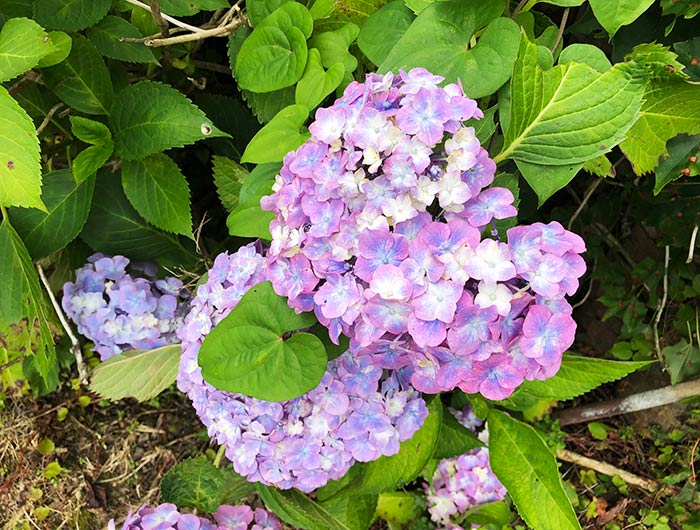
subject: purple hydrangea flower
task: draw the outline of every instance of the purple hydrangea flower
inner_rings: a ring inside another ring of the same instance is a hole
[[[134,513],[129,512],[124,522],[121,530],[282,530],[282,526],[279,520],[273,513],[261,508],[253,509],[246,505],[233,506],[229,505],[221,505],[213,515],[214,521],[196,515],[180,513],[174,504],[165,503],[153,508],[144,505]],[[108,530],[115,530],[115,523],[112,519],[108,525]]]
[[[107,257],[101,254],[95,254],[88,259],[88,264],[77,270],[75,281],[64,284],[62,306],[67,315],[77,326],[79,332],[95,343],[95,349],[103,360],[129,349],[151,349],[177,342],[175,331],[182,322],[187,306],[187,294],[180,279],[172,277],[155,280],[155,264],[133,264],[128,273],[129,260],[122,256]]]
[[[508,396],[522,380],[547,377],[558,370],[562,354],[574,330],[565,296],[573,294],[585,269],[583,240],[555,222],[510,228],[506,242],[491,234],[494,221],[516,216],[512,191],[492,185],[497,167],[465,120],[484,117],[474,101],[465,95],[459,83],[440,86],[444,79],[418,67],[406,72],[367,75],[365,83],[352,82],[332,107],[316,111],[316,121],[310,125],[311,139],[287,156],[272,188],[274,194],[262,198],[260,206],[276,215],[271,223],[270,278],[277,293],[288,296],[290,306],[300,311],[313,311],[335,341],[341,332],[350,338],[353,355],[369,355],[372,362],[383,369],[408,368],[411,382],[419,391],[433,393],[460,388],[467,392],[485,392],[486,397]],[[551,323],[534,325],[535,313],[524,327],[529,311],[538,305],[552,311]]]
[[[398,452],[399,442],[409,439],[421,425],[427,414],[427,408],[420,394],[405,383],[410,375],[407,370],[385,371],[372,362],[370,352],[347,352],[330,362],[318,387],[304,395],[289,401],[276,403],[219,390],[204,381],[196,358],[205,335],[233,309],[248,289],[268,277],[268,261],[251,244],[230,255],[224,254],[218,256],[205,284],[200,286],[178,335],[182,340],[183,350],[178,377],[178,387],[188,395],[212,438],[226,447],[226,455],[233,463],[235,470],[249,480],[287,489],[293,487],[309,492],[343,476],[355,461],[367,461]],[[315,296],[326,298],[329,318],[348,314],[338,309],[341,304],[359,303],[359,289],[354,298],[344,298],[336,293],[346,285],[357,290],[354,277],[333,273]]]

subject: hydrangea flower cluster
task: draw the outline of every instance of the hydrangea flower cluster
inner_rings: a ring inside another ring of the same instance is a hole
[[[368,75],[365,83],[352,82],[332,107],[317,110],[310,140],[286,156],[271,195],[263,198],[260,206],[276,215],[271,223],[270,278],[278,295],[287,296],[292,307],[303,312],[313,310],[335,339],[341,332],[351,338],[351,351],[372,350],[372,362],[383,368],[412,367],[411,384],[421,392],[436,393],[458,387],[468,393],[479,392],[489,399],[505,399],[524,379],[549,378],[559,369],[562,352],[571,345],[576,327],[564,296],[573,294],[585,269],[583,240],[555,222],[510,228],[507,243],[499,240],[494,221],[517,215],[510,190],[491,186],[496,167],[465,120],[484,116],[474,101],[465,96],[460,84],[437,85],[444,79],[417,67],[401,74]]]
[[[187,306],[185,300],[187,296],[181,281],[173,276],[156,280],[157,265],[151,263],[133,264],[127,270],[130,260],[123,256],[108,257],[98,253],[88,258],[88,263],[76,271],[76,281],[64,284],[62,306],[66,314],[77,326],[79,333],[95,343],[94,350],[105,360],[128,349],[151,349],[177,342],[176,330],[182,322]]]
[[[304,395],[286,402],[270,402],[217,389],[204,381],[197,360],[199,349],[208,332],[234,308],[250,287],[266,279],[267,261],[251,244],[230,255],[225,253],[218,256],[208,274],[208,281],[199,287],[183,326],[178,331],[183,350],[178,377],[178,387],[189,396],[212,438],[226,447],[226,455],[238,473],[250,480],[286,489],[293,487],[309,492],[343,476],[355,461],[369,461],[398,452],[399,442],[410,438],[422,424],[429,411],[419,393],[406,385],[401,372],[384,373],[367,355],[353,355],[348,352],[331,361],[318,387]]]
[[[165,503],[153,508],[143,506],[135,513],[129,513],[123,525],[121,530],[282,530],[282,525],[278,519],[273,513],[261,508],[252,509],[250,506],[244,505],[233,506],[229,505],[221,505],[213,515],[214,523],[206,518],[190,514],[181,514],[174,504]],[[115,530],[115,523],[112,519],[108,525],[108,530]]]
[[[480,504],[501,500],[506,496],[506,491],[492,471],[489,464],[489,453],[487,448],[479,448],[454,458],[441,460],[433,476],[431,484],[425,486],[431,519],[440,525],[437,529],[454,530],[464,530],[452,519],[457,516]],[[463,425],[473,431],[479,428],[482,424],[469,408],[461,410],[449,409]],[[487,437],[488,432],[484,429],[479,437]]]

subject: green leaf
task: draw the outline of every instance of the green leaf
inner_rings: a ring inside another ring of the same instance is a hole
[[[116,152],[127,160],[139,159],[175,147],[180,147],[208,137],[228,136],[214,126],[204,113],[179,91],[167,85],[151,81],[142,81],[126,88],[117,94],[109,119],[110,127],[113,132]]]
[[[48,213],[33,209],[10,208],[9,213],[13,224],[23,240],[31,256],[35,259],[47,256],[65,246],[78,236],[88,217],[94,189],[94,178],[77,185],[70,169],[64,169],[49,173],[44,176],[44,184],[42,192],[42,200],[48,209]]]
[[[363,494],[381,493],[394,490],[403,486],[417,478],[434,453],[438,443],[438,436],[442,422],[443,408],[440,400],[437,396],[428,405],[429,414],[422,426],[410,439],[401,443],[399,452],[392,456],[382,456],[378,459],[362,466],[362,479],[360,485],[351,488]]]
[[[423,511],[421,496],[418,493],[409,491],[397,491],[379,494],[376,512],[377,516],[394,525],[405,525],[417,520]]]
[[[632,164],[636,174],[641,175],[654,169],[660,157],[667,157],[666,142],[673,137],[681,133],[692,134],[700,134],[700,85],[689,83],[679,79],[665,79],[651,82],[644,93],[645,100],[641,108],[639,119],[629,131],[625,140],[620,144],[620,148]]]
[[[590,0],[589,2],[595,17],[609,34],[611,38],[617,31],[621,27],[632,23],[654,3],[654,0]]]
[[[72,48],[66,60],[56,65],[42,70],[48,88],[62,101],[76,110],[88,114],[108,114],[113,98],[113,89],[109,72],[101,56],[93,44],[84,37],[76,34],[72,39]]]
[[[48,34],[50,40],[53,45],[53,50],[42,57],[37,64],[38,67],[43,68],[53,66],[65,60],[68,56],[72,47],[72,38],[67,34],[60,31],[51,31]]]
[[[257,93],[245,90],[241,91],[244,100],[259,122],[263,124],[270,122],[282,109],[295,103],[295,87],[288,87],[280,90],[267,93]]]
[[[504,9],[500,2],[491,2],[485,5],[477,0],[450,0],[433,3],[423,10],[392,49],[379,68],[379,72],[422,66],[437,74],[444,76],[448,82],[462,81],[466,93],[471,97],[481,97],[493,93],[510,78],[514,62],[518,52],[519,33],[517,24],[510,19],[498,18]],[[484,26],[488,26],[473,48],[470,42],[475,33]],[[429,41],[431,46],[424,46]]]
[[[214,513],[221,504],[223,491],[226,481],[223,471],[209,462],[205,456],[198,456],[187,459],[177,464],[164,475],[161,481],[161,494],[165,502],[173,503],[180,507],[194,508],[201,512]]]
[[[471,118],[465,122],[465,126],[475,127],[475,134],[482,146],[486,146],[496,129],[495,114],[498,109],[498,105],[497,104],[483,111],[484,115],[482,119]]]
[[[603,51],[599,47],[589,44],[575,43],[564,48],[559,56],[558,64],[562,65],[571,62],[584,63],[602,73],[610,69],[612,66],[609,60]]]
[[[282,5],[292,0],[248,0],[246,3],[246,13],[252,25],[255,27],[264,19]]]
[[[272,193],[272,189],[276,176],[281,171],[282,163],[275,163],[259,164],[253,169],[241,186],[239,204],[255,203],[259,205],[260,199],[263,195],[268,195]]]
[[[131,203],[143,218],[160,229],[193,238],[192,231],[192,219],[190,211],[190,195],[189,186],[184,176],[177,165],[166,154],[158,153],[141,160],[124,161],[122,168],[122,183],[125,194]]]
[[[603,441],[608,438],[607,437],[610,427],[601,422],[594,421],[587,424],[587,427],[591,436],[595,439]]]
[[[660,162],[655,172],[655,180],[654,195],[658,195],[665,186],[684,175],[680,172],[685,168],[687,168],[692,164],[691,160],[691,156],[700,157],[700,135],[688,135],[682,134],[670,139],[666,145],[668,156]]]
[[[160,0],[161,12],[175,16],[190,16],[196,14],[202,10],[212,10],[228,8],[231,7],[227,0]]]
[[[534,164],[516,160],[516,165],[525,179],[538,196],[538,207],[542,205],[545,201],[555,193],[567,185],[582,168],[584,163],[559,165],[550,165]]]
[[[673,385],[688,379],[700,373],[700,349],[693,344],[688,342],[684,339],[680,339],[680,343],[663,348],[662,353]]]
[[[247,497],[256,490],[254,483],[250,482],[245,478],[235,472],[232,467],[221,468],[225,478],[225,482],[222,494],[222,504],[236,504]]]
[[[258,25],[243,43],[236,58],[235,71],[238,84],[240,88],[257,92],[269,92],[291,86],[301,78],[306,64],[308,53],[306,41],[314,22],[307,8],[296,2],[290,2],[282,5]]]
[[[259,163],[267,163],[281,161],[287,153],[302,145],[310,135],[299,131],[309,115],[309,109],[303,105],[295,104],[283,109],[251,139],[242,156],[241,162]]]
[[[163,259],[168,258],[181,263],[188,253],[180,244],[177,237],[160,231],[141,218],[125,196],[120,183],[120,175],[103,172],[97,176],[96,189],[100,191],[94,196],[91,211],[80,237],[95,250],[112,255],[119,254],[128,256],[135,260]]]
[[[21,74],[37,65],[41,58],[54,51],[55,47],[48,35],[35,21],[24,18],[12,18],[3,25],[0,34],[0,82],[5,82]]]
[[[106,15],[111,5],[111,0],[35,0],[34,5],[34,18],[38,23],[47,28],[72,32],[84,29],[96,23]]]
[[[281,166],[279,163],[257,165],[253,171],[247,176],[241,187],[238,204],[231,212],[227,219],[227,226],[231,235],[242,237],[255,237],[271,241],[271,235],[269,229],[269,224],[274,218],[274,213],[262,210],[260,206],[260,199],[264,196],[272,193],[272,186]]]
[[[544,71],[537,64],[537,46],[529,41],[523,32],[521,36],[519,59],[516,63],[512,80],[509,124],[505,134],[503,150],[493,159],[497,162],[510,158],[530,163],[546,165],[573,165],[598,156],[610,150],[623,139],[625,134],[636,121],[643,93],[643,83],[639,76],[632,75],[636,69],[626,64],[619,64],[602,74],[585,64],[569,63]]]
[[[163,346],[150,350],[129,350],[109,358],[101,363],[93,370],[90,385],[90,389],[104,398],[114,401],[125,398],[130,397],[142,402],[156,396],[172,384],[176,379],[181,351],[180,343]]]
[[[33,357],[27,358],[49,389],[56,384],[57,362],[52,333],[48,325],[50,311],[47,307],[46,298],[28,252],[20,237],[5,217],[0,224],[0,278],[3,278],[4,286],[0,293],[0,322],[15,323],[26,317],[28,321],[38,328],[38,332],[27,350],[33,352]]]
[[[225,209],[230,212],[235,209],[239,202],[239,197],[241,186],[243,182],[249,174],[245,168],[229,158],[215,155],[213,158],[213,172],[214,180],[220,200]]]
[[[615,176],[615,170],[609,159],[604,155],[599,156],[584,163],[582,169],[589,173],[603,178]]]
[[[561,401],[572,399],[588,392],[603,384],[618,380],[637,370],[644,368],[650,365],[653,361],[639,361],[629,362],[606,360],[569,355],[565,355],[560,369],[556,375],[544,381],[525,381],[514,393],[511,397],[501,403],[511,408],[519,409],[543,398]]]
[[[625,56],[625,61],[630,62],[634,62],[645,70],[647,75],[650,79],[671,78],[676,77],[686,79],[690,76],[683,71],[684,65],[677,60],[678,55],[670,50],[670,48],[658,43],[644,43],[636,46],[629,54]]]
[[[320,506],[327,511],[352,530],[367,530],[369,527],[375,513],[378,498],[377,495],[337,495],[323,502],[319,502]]]
[[[352,23],[348,23],[333,31],[324,32],[314,36],[309,42],[309,46],[318,49],[323,66],[328,69],[333,68],[336,63],[340,63],[344,66],[346,77],[357,69],[358,63],[354,55],[349,52],[349,47],[356,39],[360,31],[358,26]]]
[[[108,128],[101,122],[78,116],[69,116],[71,124],[71,129],[74,135],[80,140],[86,143],[94,145],[109,145],[112,141],[111,133]]]
[[[432,457],[438,459],[455,457],[477,448],[483,447],[483,443],[478,439],[474,433],[462,425],[455,417],[452,413],[448,412],[442,414],[442,421],[440,425],[436,448]]]
[[[87,36],[101,54],[106,57],[129,62],[146,63],[156,62],[154,54],[150,48],[141,43],[120,42],[120,38],[142,38],[143,36],[137,28],[126,20],[120,17],[109,15],[96,25],[88,29]]]
[[[330,94],[340,85],[345,74],[345,68],[341,62],[333,64],[326,72],[321,63],[320,54],[317,49],[313,48],[309,50],[309,56],[304,74],[297,84],[295,92],[295,103],[301,105],[309,109],[314,109]]]
[[[382,64],[391,50],[407,30],[415,18],[414,14],[405,4],[403,0],[396,0],[387,4],[371,15],[361,27],[357,40],[358,48],[376,65]]]
[[[297,490],[282,490],[258,484],[257,489],[258,494],[268,508],[283,520],[297,528],[308,530],[353,530],[338,520],[326,510],[308,497]]]
[[[86,180],[95,175],[98,170],[108,161],[112,154],[113,150],[113,145],[111,141],[105,145],[94,145],[85,149],[78,154],[73,161],[72,169],[75,180],[78,184],[82,183]]]
[[[34,125],[30,117],[9,94],[5,88],[0,85],[0,206],[19,206],[47,210],[41,200],[41,173],[39,143]]]
[[[697,58],[700,58],[700,36],[691,39],[683,42],[678,42],[673,44],[674,51],[678,53],[678,60],[684,65],[685,71],[689,76],[690,81],[700,81],[700,63]]]
[[[251,288],[243,297],[231,313],[221,320],[203,341],[198,357],[204,379],[217,388],[256,397],[268,401],[282,401],[295,398],[316,387],[325,372],[327,361],[325,349],[318,338],[308,333],[297,333],[287,337],[288,332],[310,327],[316,322],[312,313],[298,314],[286,304],[286,300],[275,293],[270,282],[263,282]]]
[[[545,443],[535,429],[495,409],[491,409],[488,415],[490,464],[494,472],[509,493],[520,515],[529,526],[538,530],[581,530],[575,513],[561,483],[555,458]]]

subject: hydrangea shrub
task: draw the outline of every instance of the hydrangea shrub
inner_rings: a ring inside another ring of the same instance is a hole
[[[370,361],[383,369],[412,368],[411,384],[421,392],[436,393],[459,388],[468,393],[478,392],[490,399],[504,399],[523,381],[551,377],[559,368],[563,352],[573,343],[575,325],[565,296],[573,294],[585,269],[583,240],[556,222],[512,227],[501,242],[494,221],[517,215],[510,190],[492,185],[496,167],[465,120],[484,116],[474,101],[465,96],[460,84],[439,85],[444,79],[420,68],[397,74],[368,74],[365,83],[352,82],[331,107],[319,109],[309,129],[313,136],[285,159],[270,196],[262,197],[261,206],[276,215],[270,225],[269,276],[277,293],[288,298],[290,305],[299,311],[313,311],[335,339],[342,333],[350,337],[353,354],[371,352]]]
[[[157,268],[153,263],[131,264],[128,258],[118,255],[110,257],[98,253],[91,256],[86,265],[77,270],[75,282],[66,282],[63,291],[62,306],[67,315],[77,326],[79,332],[95,343],[94,350],[105,360],[128,349],[152,349],[177,342],[176,330],[182,322],[187,308],[187,296],[181,281],[174,277],[156,279]]]
[[[421,425],[427,414],[427,408],[420,394],[409,386],[402,370],[386,373],[372,362],[369,355],[357,355],[347,352],[329,363],[326,372],[317,388],[291,401],[270,402],[217,389],[203,380],[197,358],[203,339],[211,329],[233,309],[248,289],[267,277],[267,260],[251,244],[232,254],[220,254],[209,271],[207,282],[199,287],[183,324],[178,331],[183,350],[177,386],[190,397],[195,409],[207,428],[210,437],[226,447],[226,455],[238,473],[250,480],[286,489],[292,487],[309,492],[343,476],[355,461],[367,462],[399,451],[399,442],[410,438]]]

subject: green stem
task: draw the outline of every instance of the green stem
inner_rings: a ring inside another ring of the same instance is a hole
[[[220,446],[214,459],[213,464],[216,468],[220,467],[225,451],[225,446],[223,445],[221,446]]]
[[[2,214],[2,219],[6,219],[8,218],[6,209],[4,206],[0,205],[0,214]]]

